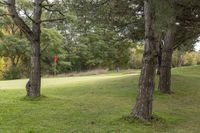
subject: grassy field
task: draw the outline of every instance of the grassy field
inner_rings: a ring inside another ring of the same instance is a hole
[[[173,70],[172,88],[175,94],[167,95],[160,94],[156,91],[154,96],[154,114],[159,117],[159,121],[148,123],[135,122],[126,120],[124,116],[127,116],[131,109],[134,103],[137,92],[137,84],[139,71],[132,71],[129,73],[125,72],[104,74],[91,76],[71,77],[49,78],[42,79],[42,92],[43,96],[40,98],[32,100],[24,97],[25,93],[24,85],[27,80],[0,81],[0,133],[199,133],[200,131],[200,66],[195,66],[193,67],[177,68]]]

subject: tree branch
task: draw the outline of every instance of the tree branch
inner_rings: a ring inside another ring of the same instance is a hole
[[[11,14],[0,14],[0,17],[7,16],[11,16]]]
[[[43,20],[39,21],[42,23],[43,22],[51,22],[64,20],[67,18],[55,18],[57,19],[51,19]]]
[[[16,0],[8,0],[7,3],[8,7],[8,11],[16,25],[21,29],[29,40],[32,40],[33,33],[26,23],[23,21],[24,20],[20,18],[16,10],[15,1]]]
[[[8,5],[9,3],[5,1],[0,1],[0,4],[3,5]]]
[[[33,22],[35,22],[31,17],[31,15],[30,17],[26,11],[25,9],[24,11],[24,15]]]
[[[58,12],[60,15],[65,16],[60,10],[56,9],[52,9],[48,8],[45,6],[43,6],[44,9],[50,12]]]

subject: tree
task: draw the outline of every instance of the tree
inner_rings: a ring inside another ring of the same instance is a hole
[[[152,104],[153,98],[154,84],[155,72],[156,68],[157,54],[155,38],[155,13],[154,9],[153,0],[144,0],[144,5],[145,25],[145,44],[143,57],[142,64],[142,68],[140,77],[139,82],[139,89],[138,94],[134,108],[133,108],[131,114],[130,112],[131,117],[137,118],[143,120],[150,120],[152,116]]]
[[[192,45],[199,36],[199,23],[200,21],[198,16],[200,12],[200,9],[196,4],[198,5],[196,0],[194,0],[189,2],[187,1],[179,1],[173,2],[175,1],[169,1],[168,5],[172,5],[167,9],[172,13],[169,13],[169,17],[163,20],[168,20],[168,25],[166,26],[167,28],[164,36],[163,43],[161,51],[161,61],[160,70],[159,81],[158,90],[163,93],[171,93],[171,75],[172,55],[173,51],[177,48],[184,47],[182,46],[187,47],[191,50]],[[190,46],[185,46],[185,45],[189,45]]]
[[[105,0],[99,1],[77,0],[71,1],[71,6],[67,0],[65,2],[66,8],[69,8],[69,11],[65,14],[70,18],[68,22],[64,22],[57,27],[61,32],[65,38],[65,50],[67,51],[66,58],[71,64],[71,71],[81,71],[90,69],[103,68],[115,69],[117,66],[123,68],[127,68],[128,64],[130,49],[132,47],[131,43],[133,42],[134,38],[140,38],[134,32],[136,30],[130,30],[135,27],[139,27],[138,24],[142,25],[140,19],[132,14],[138,10],[137,8],[129,7],[130,2],[124,1],[119,1],[113,0],[109,1]],[[127,14],[122,17],[122,13]]]
[[[158,89],[160,92],[167,93],[171,93],[170,87],[171,83],[171,68],[173,49],[175,39],[176,27],[176,19],[175,4],[174,2],[169,0],[170,1],[166,1],[165,4],[166,5],[164,11],[162,9],[158,9],[160,10],[156,12],[159,12],[162,16],[165,12],[165,17],[163,17],[159,18],[160,21],[158,23],[160,22],[161,27],[159,28],[162,30],[159,40],[160,44],[159,49],[158,63],[159,69],[159,84]],[[162,42],[160,39],[162,39],[161,36],[164,36]],[[159,17],[158,14],[157,16]]]
[[[51,9],[52,6],[53,8],[55,4],[53,3],[49,3],[48,1],[42,0],[34,0],[32,5],[33,11],[29,10],[25,10],[23,11],[23,15],[21,15],[22,11],[23,10],[18,11],[16,1],[14,0],[8,0],[0,3],[3,4],[7,6],[8,11],[8,15],[12,18],[14,22],[25,35],[26,37],[29,41],[31,45],[31,55],[30,68],[31,66],[30,73],[30,79],[27,86],[27,96],[34,97],[40,96],[41,78],[40,58],[40,41],[41,27],[41,23],[43,22],[47,22],[52,21],[59,20],[61,19],[55,19],[41,20],[42,13],[42,9],[46,9],[48,11],[53,11],[58,12],[61,14],[59,10],[55,10]],[[29,23],[28,25],[23,19],[24,16],[29,19],[31,20],[32,24],[31,23],[32,28],[29,27]],[[32,17],[31,15],[32,13]]]
[[[54,70],[54,65],[55,65],[53,61],[53,57],[57,55],[59,55],[59,60],[59,64],[57,64],[57,68],[62,67],[63,62],[65,62],[61,57],[60,55],[64,54],[65,52],[63,48],[64,46],[64,40],[62,35],[58,33],[58,31],[57,30],[52,28],[48,29],[46,28],[42,28],[41,37],[41,65],[42,73],[45,73],[52,74]]]
[[[163,93],[171,93],[171,87],[170,89],[171,83],[171,67],[172,59],[173,49],[175,33],[175,20],[176,19],[172,18],[170,23],[169,24],[169,28],[167,30],[164,40],[164,45],[162,47],[161,54],[162,52],[161,59],[161,65],[159,70],[160,72],[159,79],[159,83],[158,90]]]
[[[0,21],[0,26],[2,34],[2,36],[0,36],[0,52],[1,57],[9,60],[6,60],[6,64],[7,64],[4,70],[0,71],[2,72],[2,78],[7,79],[14,79],[21,78],[21,76],[27,72],[26,69],[28,65],[25,65],[25,67],[20,67],[25,60],[27,59],[29,51],[30,50],[28,44],[27,40],[23,38],[23,36],[21,32],[18,27],[17,27],[9,16],[3,16]],[[6,9],[2,7],[1,8],[1,12],[0,14],[6,14]]]
[[[21,57],[26,56],[26,53],[29,52],[28,49],[28,43],[26,39],[23,39],[13,35],[5,35],[1,38],[0,45],[1,43],[0,48],[0,53],[1,53],[0,55],[6,57],[10,58],[12,65],[12,67],[16,67],[17,66],[19,62]]]
[[[30,80],[30,84],[28,89],[27,87],[27,96],[30,96],[35,97],[40,96],[41,77],[40,66],[40,32],[41,34],[40,27],[41,22],[42,6],[41,7],[43,0],[34,0],[34,9],[33,14],[32,29],[29,28],[29,27],[19,15],[17,11],[16,6],[15,0],[8,0],[7,3],[9,13],[15,23],[24,33],[28,40],[30,41],[31,45],[31,65]]]

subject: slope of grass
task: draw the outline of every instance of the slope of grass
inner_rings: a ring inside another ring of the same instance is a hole
[[[24,85],[27,80],[0,81],[0,133],[113,133],[192,133],[198,133],[200,130],[200,103],[200,70],[199,65],[194,67],[180,68],[173,70],[172,88],[175,94],[167,95],[160,94],[156,91],[154,96],[154,114],[160,118],[159,121],[148,123],[133,122],[123,119],[131,110],[137,93],[138,71],[129,73],[114,73],[91,76],[73,77],[47,78],[42,80],[42,97],[37,99],[28,99],[24,97],[25,93]]]

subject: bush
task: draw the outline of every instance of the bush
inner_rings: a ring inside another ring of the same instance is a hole
[[[179,51],[177,50],[173,52],[172,61],[172,67],[178,67],[182,66],[184,61],[183,58],[183,57],[185,53],[183,51]]]
[[[130,68],[136,69],[140,69],[142,66],[142,61],[143,53],[144,49],[143,51],[143,46],[139,46],[139,44],[137,47],[131,50],[131,53],[129,63],[128,63]]]
[[[3,73],[6,68],[6,63],[4,59],[5,58],[0,58],[0,79],[3,79]]]
[[[186,52],[183,58],[184,65],[183,63],[184,66],[196,65],[198,61],[198,56],[200,55],[196,52]]]
[[[3,79],[8,80],[16,79],[20,79],[21,77],[21,73],[19,69],[15,67],[10,67],[10,68],[3,72]]]
[[[200,53],[198,52],[193,51],[191,52],[186,52],[175,50],[177,51],[174,51],[172,59],[172,65],[173,67],[186,66],[196,65],[200,65]]]

